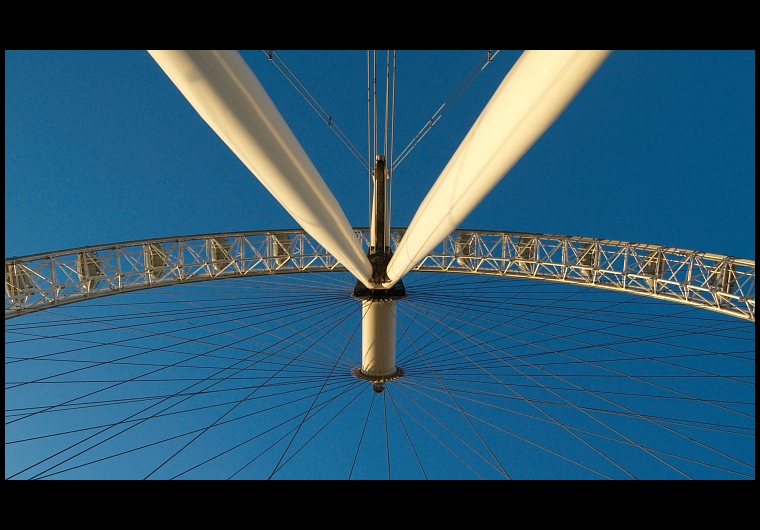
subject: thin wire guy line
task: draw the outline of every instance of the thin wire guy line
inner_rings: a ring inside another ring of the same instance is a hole
[[[330,373],[326,379],[325,377],[325,382],[319,392],[315,396],[306,413],[306,415],[288,444],[283,453],[269,477],[270,480],[277,472],[280,468],[280,465],[288,450],[300,431],[300,429],[312,408],[313,408],[323,389],[330,376],[338,365],[338,363],[341,359],[347,348],[349,343],[347,343],[338,359],[336,359],[334,366],[331,368]],[[358,330],[360,324],[357,324],[354,333]],[[337,327],[337,323],[333,328]]]
[[[703,461],[696,460],[688,452],[680,455],[677,455],[682,462],[687,463],[685,462],[697,463],[706,467],[724,472],[736,474],[736,476],[751,476],[733,469],[729,469],[715,464],[716,462],[708,459]],[[451,393],[459,400],[467,400],[467,402],[471,402],[471,397],[462,392],[471,391],[476,387],[471,387],[468,383],[456,383],[452,384],[452,380],[448,374],[445,379],[447,385]],[[470,321],[475,313],[471,309],[473,304],[471,303],[473,297],[471,296],[466,304],[460,306],[459,311],[464,313],[464,317],[460,316],[456,317],[460,319],[460,322],[466,322]],[[667,455],[672,454],[672,451],[669,452],[666,447],[660,448],[653,448],[646,444],[639,444],[663,457],[671,458]],[[656,416],[649,414],[640,414],[640,416],[645,416],[648,418],[660,421],[674,426],[679,425],[676,423],[672,423],[671,420],[663,416]],[[670,329],[671,325],[670,324],[667,328],[663,329],[654,328],[660,333],[672,334],[678,332],[678,329]],[[443,363],[436,363],[435,368],[439,373],[444,374],[442,367],[450,365],[450,363],[444,360]],[[547,366],[552,365],[559,365],[576,362],[574,361],[563,361],[563,362],[549,363],[532,363],[538,366],[544,364]],[[718,323],[709,325],[716,330],[721,330],[721,325],[725,323],[719,319],[710,319]],[[431,313],[445,314],[452,309],[444,307],[441,311],[435,311],[435,309],[428,308],[427,310],[433,312]],[[490,300],[494,297],[488,296],[475,296],[476,301],[485,299],[490,305]],[[611,324],[617,325],[616,321],[608,322],[603,322],[607,319],[602,319],[598,325],[607,326]],[[751,426],[745,428],[750,430],[744,432],[748,433],[743,435],[753,440]],[[556,319],[568,317],[569,313],[563,315],[561,311],[552,318]],[[414,382],[413,378],[409,377],[402,382],[407,385],[412,385]],[[466,375],[457,378],[457,380],[463,381],[467,379],[467,371],[461,371],[459,372]],[[697,424],[684,424],[679,429],[694,427]],[[574,401],[586,410],[592,411],[593,407],[584,407],[579,401]],[[524,312],[535,310],[535,305],[531,306],[527,306]],[[482,359],[478,359],[478,364],[482,364],[484,366],[490,366],[489,364],[484,362]],[[537,322],[541,326],[551,325],[551,322]],[[629,313],[625,312],[620,314],[620,318],[625,318]],[[685,329],[691,329],[695,326],[683,324]],[[605,436],[601,434],[588,432],[588,434],[594,436]],[[594,360],[598,362],[604,361],[608,357],[601,359],[595,358]],[[576,431],[580,433],[584,432],[581,428],[575,427]],[[669,347],[681,347],[681,344],[673,344]],[[416,309],[413,304],[409,306],[409,309],[417,310]],[[612,411],[601,411],[607,414],[615,413]],[[410,375],[414,375],[415,379],[419,376],[410,371]],[[393,383],[388,385],[387,390],[391,390]],[[438,275],[438,280],[446,278],[444,276]],[[753,406],[753,403],[749,402],[742,402],[745,404]],[[562,388],[558,388],[555,390],[567,391],[567,389]],[[602,315],[603,310],[599,309],[597,313]],[[677,398],[681,399],[680,396],[668,396],[673,398]],[[543,403],[541,400],[533,400],[537,403]],[[466,415],[472,413],[469,411],[465,410]],[[671,315],[665,315],[665,318],[671,318]],[[687,416],[683,421],[690,421]],[[231,293],[233,298],[237,298],[235,294]],[[297,372],[291,375],[298,377]],[[711,424],[714,425],[718,425],[719,421]],[[549,388],[553,387],[550,385],[543,385]],[[559,334],[558,337],[562,338],[564,335]],[[752,361],[752,359],[745,359],[745,361]],[[461,328],[461,325],[457,325],[456,328]],[[649,335],[649,337],[656,336],[660,336],[658,335]],[[703,425],[709,428],[708,423]],[[478,418],[473,417],[474,420],[478,421]],[[408,326],[404,322],[403,327]],[[601,395],[605,391],[599,391]],[[558,403],[555,399],[552,403]],[[736,426],[736,428],[744,428],[740,426]],[[440,388],[435,391],[441,392]],[[392,458],[396,454],[394,451],[394,455],[391,455]],[[606,314],[611,314],[608,310]],[[530,358],[530,353],[529,355],[525,358]],[[166,414],[171,414],[171,410]],[[595,330],[602,329],[597,327]],[[406,302],[401,302],[402,304],[406,304]],[[539,302],[545,304],[548,302]],[[625,394],[623,391],[619,394]],[[594,332],[593,329],[588,331]],[[609,438],[607,439],[614,440],[613,438]],[[266,292],[266,288],[262,291]],[[719,334],[723,335],[726,333],[721,333]],[[612,395],[612,393],[608,393],[608,395]],[[392,397],[389,393],[389,398]],[[728,428],[733,429],[733,426]],[[432,274],[431,277],[435,278]],[[401,382],[397,383],[401,385]],[[240,384],[235,386],[241,386]],[[656,395],[652,396],[656,398]],[[621,440],[619,443],[623,443]],[[372,421],[375,422],[374,418]],[[544,295],[539,295],[540,297]],[[486,314],[491,314],[490,312]],[[462,386],[464,384],[464,389]],[[558,374],[554,374],[553,376]]]
[[[80,464],[39,477],[37,478],[46,478],[67,472],[72,470],[77,469],[113,458],[134,452],[190,435],[205,429],[202,427],[197,429],[189,431],[147,444],[117,453],[105,457]],[[288,402],[271,407],[262,411],[258,411],[214,425],[216,427],[241,420],[253,415],[280,407],[310,398],[306,396]],[[272,428],[271,430],[291,421],[296,418],[299,414]],[[267,433],[270,430],[260,433],[256,437]],[[335,398],[340,397],[335,395]],[[225,453],[220,453],[218,456]],[[340,395],[346,391],[344,390]]]
[[[368,167],[370,163],[363,159],[361,154],[347,136],[332,118],[332,117],[319,103],[316,99],[300,80],[292,71],[278,54],[274,50],[270,50],[270,52],[264,51],[268,58],[291,84],[320,117],[330,129],[332,129],[341,141],[364,167]],[[272,58],[277,57],[287,71],[287,74]],[[291,80],[290,76],[294,77]]]
[[[590,447],[595,451],[631,477],[636,478],[631,473],[616,462],[600,451],[595,447],[582,438],[578,437],[563,424],[559,422],[553,417],[534,403],[527,401],[539,411],[551,419],[554,420],[568,432],[575,436]],[[524,398],[520,393],[515,390],[485,369],[478,363],[460,351],[461,354],[495,380],[500,382],[506,386],[511,392],[515,393],[518,397]],[[613,431],[620,435],[621,434],[613,429],[602,422],[603,425]],[[441,384],[446,390],[449,395],[451,394],[447,387],[441,382]],[[436,377],[440,382],[440,377],[436,373]],[[461,406],[457,405],[460,409],[461,411]],[[525,376],[524,372],[522,375]],[[541,385],[540,383],[537,384]]]
[[[367,415],[362,429],[360,437],[349,474],[348,479],[350,481],[353,474],[354,468],[357,460],[366,429],[369,419],[371,411],[376,395],[373,391],[372,399],[367,411]]]
[[[212,427],[222,420],[244,401],[265,385],[260,385],[252,390],[247,396],[234,404],[234,406],[229,409],[206,428],[200,432],[191,440],[181,448],[174,453],[156,468],[147,476],[145,478],[147,479],[189,446],[204,434]],[[318,393],[316,394],[315,401],[322,392],[326,383],[340,359],[338,359],[325,380]],[[314,341],[314,343],[318,342],[324,335],[324,334]],[[286,369],[290,363],[289,363],[282,367],[282,370]],[[234,375],[235,374],[231,374],[225,378],[225,380]],[[296,357],[290,362],[293,362],[298,358]],[[267,379],[264,384],[268,383]],[[239,373],[239,369],[238,371],[234,373]]]
[[[390,388],[386,388],[386,392],[387,392],[395,411],[404,432],[407,440],[423,475],[426,480],[428,479],[427,475],[423,467],[416,449],[415,448],[407,429],[399,413],[392,395]]]
[[[32,480],[45,474],[68,461],[114,438],[152,418],[153,417],[148,417],[132,425],[126,429],[118,432],[99,442],[91,446],[43,471],[31,477]],[[102,431],[94,434],[80,441],[65,449],[67,451],[72,448],[110,429],[110,427]],[[142,410],[134,414],[125,419],[129,419],[157,405],[166,401],[171,398],[167,398],[157,403],[152,405],[147,408]],[[34,467],[65,451],[63,450],[55,454],[50,456],[43,460],[37,463]],[[164,411],[174,407],[190,398],[189,397],[171,405],[166,409],[162,410]],[[195,383],[186,389],[188,389],[199,384]],[[20,473],[29,469],[27,468],[18,473]],[[244,362],[248,359],[245,359],[240,362]],[[121,424],[124,420],[116,424]],[[204,354],[199,354],[198,357],[199,357]],[[224,370],[217,372],[220,373]]]
[[[461,96],[465,91],[498,53],[492,55],[490,49],[485,58],[481,58],[467,75],[431,117],[399,155],[398,160],[395,162],[394,167],[398,166],[420,142],[441,118]],[[485,63],[470,80],[470,78],[484,60]]]
[[[621,377],[625,377],[658,387],[705,403],[709,403],[737,414],[746,415],[739,411],[717,404],[712,403],[708,400],[695,397],[690,394],[669,388],[644,379],[645,375],[636,376],[618,371],[602,365],[597,365],[596,362],[578,358],[568,354],[569,349],[557,350],[544,347],[539,345],[539,348],[547,350],[548,353],[564,355],[578,362],[600,368],[614,373]],[[598,348],[612,351],[637,358],[641,359],[641,356],[613,348],[603,344],[593,344],[575,339],[569,339],[573,342],[577,342],[583,344],[583,349],[588,348]],[[749,384],[745,381],[742,381],[736,378],[731,378],[731,380],[742,383]],[[527,357],[522,356],[517,359],[523,360]],[[656,362],[662,362],[658,359],[650,359]],[[514,338],[516,335],[509,335],[508,338]],[[691,369],[688,367],[676,366],[680,368]],[[665,377],[673,377],[671,374]],[[536,343],[530,342],[531,346]],[[565,338],[559,336],[555,338]],[[531,366],[535,366],[531,362]]]
[[[507,478],[511,479],[510,475],[503,466],[490,447],[484,440],[479,432],[469,420],[464,412],[459,405],[455,398],[449,393],[449,395],[454,402],[461,413],[475,433],[497,463],[502,472]],[[414,343],[413,339],[407,335],[407,336],[412,343],[419,354],[429,366],[431,371],[435,374],[443,388],[446,389],[445,384],[440,379],[427,361],[419,348]]]
[[[71,446],[52,455],[51,455],[39,462],[35,463],[32,467],[35,467],[40,464],[56,456],[57,456],[63,452],[68,450],[100,434],[100,432],[98,432],[94,434],[82,440],[81,440],[72,446]],[[116,385],[112,385],[112,387],[108,387],[104,389],[101,389],[79,397],[68,401],[75,401],[76,399],[80,399],[83,397],[87,397],[88,395],[92,395],[99,392],[112,388],[121,384],[122,383],[117,383]],[[165,398],[167,399],[163,400],[158,403],[151,405],[146,409],[144,409],[138,412],[127,418],[125,419],[130,419],[130,418],[142,413],[143,412],[165,401],[170,398]],[[68,458],[62,462],[60,462],[53,467],[56,467],[67,461],[68,461],[83,453],[81,452],[73,456]],[[121,431],[115,435],[112,436],[103,441],[99,442],[95,445],[99,445],[105,441],[106,441],[124,432],[125,431]],[[10,477],[8,478],[12,478],[17,475],[26,471],[31,468],[26,468],[16,473]],[[49,468],[48,470],[42,472],[35,476],[38,476],[45,473],[51,469],[53,468]],[[202,353],[197,355],[193,358],[201,357],[199,356],[205,355]],[[191,388],[197,384],[199,383],[195,383],[189,387],[187,387],[187,389]],[[164,369],[162,368],[150,373],[153,373]],[[176,406],[179,403],[176,403],[170,407],[169,408]],[[127,428],[126,430],[130,429],[137,425],[133,425],[133,426]],[[182,361],[178,361],[178,363],[184,362]],[[89,448],[84,451],[91,449],[92,447]],[[9,423],[13,423],[11,422],[7,422],[6,425]],[[241,339],[239,342],[245,339]],[[216,348],[218,349],[222,348],[221,346],[220,348]],[[184,401],[183,399],[180,403]],[[142,421],[148,421],[146,420],[148,419],[144,420]],[[145,375],[147,374],[143,374],[141,375]],[[137,376],[136,378],[141,376]]]
[[[636,412],[610,400],[602,396],[596,396],[602,399],[624,409],[641,418],[651,422],[663,428],[687,439],[735,462],[741,465],[747,466],[751,469],[755,469],[744,462],[742,462],[712,447],[670,428],[650,418],[643,416]],[[566,383],[581,387],[575,383],[573,383],[556,374],[549,374],[558,378]],[[634,379],[638,379],[628,374],[622,374],[623,376]],[[667,466],[677,470],[670,463],[663,461]],[[728,408],[732,412],[741,414],[743,413]],[[596,395],[592,390],[584,389],[594,395]],[[676,391],[672,389],[666,389],[674,392]],[[678,470],[680,473],[685,475],[682,471]],[[593,364],[588,361],[585,361],[586,363]],[[644,381],[648,383],[655,384],[648,381]],[[605,366],[601,368],[608,369]],[[560,354],[564,352],[556,352]],[[662,460],[655,456],[658,460]],[[713,404],[713,405],[720,406],[720,405]],[[699,400],[705,402],[705,401],[706,400]],[[725,406],[720,408],[726,408]]]

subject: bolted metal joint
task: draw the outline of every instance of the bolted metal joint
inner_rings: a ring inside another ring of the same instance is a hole
[[[387,382],[393,381],[402,378],[405,374],[405,370],[401,367],[396,367],[396,369],[393,373],[384,375],[370,375],[363,371],[361,367],[356,367],[352,369],[352,374],[355,378],[371,382],[375,385],[382,385]]]
[[[356,282],[352,295],[354,299],[365,300],[385,301],[392,300],[396,300],[406,298],[406,291],[402,280],[400,280],[389,289],[369,289],[359,281]]]
[[[372,266],[372,275],[371,279],[373,283],[380,285],[390,280],[387,275],[387,267],[393,254],[389,250],[386,252],[377,252],[368,254],[368,258]]]
[[[390,242],[386,228],[389,228],[387,206],[387,174],[385,164],[385,157],[379,154],[376,158],[373,174],[374,187],[372,219],[373,225],[371,232],[371,252],[377,252],[381,253],[388,249]]]
[[[373,172],[374,190],[370,235],[370,246],[368,257],[372,267],[372,282],[379,285],[388,281],[387,267],[392,255],[390,246],[389,215],[387,208],[387,173],[385,165],[385,159],[384,155],[377,155],[375,162],[375,167]]]

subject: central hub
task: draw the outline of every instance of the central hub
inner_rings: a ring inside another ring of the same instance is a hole
[[[405,373],[403,368],[397,367],[395,372],[391,375],[379,376],[374,376],[367,374],[359,367],[355,367],[352,371],[352,375],[358,379],[365,380],[372,383],[374,392],[379,393],[383,392],[385,388],[385,383],[391,381],[401,378]]]
[[[381,287],[390,280],[386,273],[388,264],[392,256],[390,245],[390,233],[386,189],[387,174],[384,156],[378,154],[373,174],[374,180],[374,192],[368,258],[372,266],[372,275],[370,288],[357,281],[353,293],[353,297],[362,301],[362,366],[354,368],[352,372],[355,377],[372,383],[374,392],[380,393],[384,390],[386,382],[401,378],[405,372],[396,365],[396,300],[406,296],[404,284],[400,281],[387,290]]]
[[[374,376],[366,373],[359,367],[352,368],[352,375],[358,379],[365,380],[376,384],[380,384],[398,379],[404,376],[405,372],[403,368],[399,367],[391,374],[379,376]]]
[[[352,295],[355,298],[359,300],[370,300],[381,301],[396,300],[406,298],[406,291],[402,280],[400,280],[389,289],[369,289],[364,284],[357,280]]]
[[[387,252],[376,252],[372,253],[372,251],[367,255],[372,267],[373,274],[371,279],[373,283],[379,285],[390,280],[387,275],[387,267],[392,255],[389,248]]]
[[[355,368],[352,372],[355,377],[371,382],[376,385],[382,385],[389,381],[400,378],[403,374],[403,369],[396,366],[396,300],[370,299],[361,300],[362,320],[362,366]],[[380,391],[381,387],[375,386],[375,391]]]

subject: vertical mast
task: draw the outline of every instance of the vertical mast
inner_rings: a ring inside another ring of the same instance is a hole
[[[374,143],[375,148],[374,167],[372,174],[372,206],[370,226],[370,245],[368,257],[372,266],[371,287],[357,282],[354,291],[354,297],[362,301],[362,365],[353,370],[353,376],[373,383],[374,392],[383,392],[385,382],[400,378],[404,370],[396,366],[396,299],[405,297],[404,283],[399,282],[389,289],[383,289],[383,283],[388,283],[387,266],[392,256],[391,245],[388,200],[388,177],[389,173],[385,154],[378,154],[376,89],[374,91],[375,105],[374,130],[375,134]],[[384,150],[388,149],[388,94],[386,94],[386,109]],[[386,93],[389,84],[386,80]],[[370,68],[368,66],[368,85]]]
[[[390,239],[390,229],[388,221],[387,198],[387,177],[386,160],[384,155],[377,155],[375,159],[375,167],[373,173],[373,207],[370,232],[370,249],[368,257],[373,268],[372,281],[376,284],[381,284],[387,281],[386,269],[391,256]]]

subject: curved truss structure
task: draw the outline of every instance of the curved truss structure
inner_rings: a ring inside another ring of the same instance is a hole
[[[526,233],[458,230],[449,236],[411,270],[429,272],[453,272],[549,280],[634,293],[696,306],[755,321],[755,261],[721,255],[659,246],[589,238]],[[5,277],[5,319],[60,305],[108,295],[181,283],[240,277],[288,273],[340,271],[347,270],[302,229],[272,231],[236,232],[146,240],[88,247],[7,259]],[[365,251],[370,246],[368,229],[354,229]],[[405,229],[392,229],[393,250],[404,236]]]

